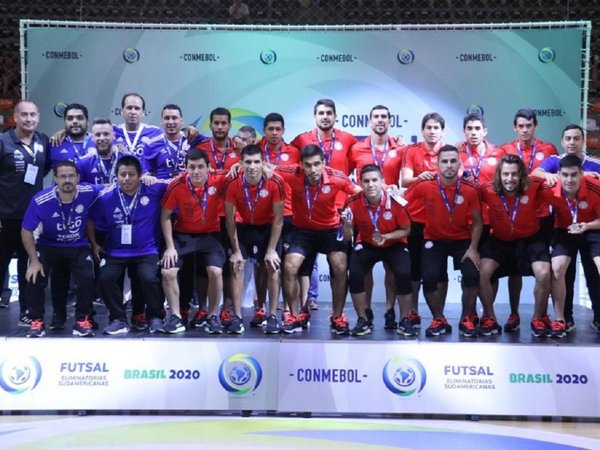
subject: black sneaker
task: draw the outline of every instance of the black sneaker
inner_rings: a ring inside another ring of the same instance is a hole
[[[0,295],[0,308],[9,308],[10,306],[10,301],[12,294],[12,290],[10,289],[3,289]]]
[[[195,328],[203,328],[206,326],[208,317],[208,313],[204,310],[202,309],[198,309],[195,314],[193,318],[189,323],[189,326]]]
[[[354,336],[363,336],[367,334],[370,334],[372,330],[371,329],[369,325],[368,320],[362,317],[359,317],[355,326],[351,329],[350,334]]]
[[[89,316],[85,316],[80,320],[76,320],[73,325],[73,329],[72,333],[74,336],[87,337],[91,337],[95,336]],[[63,323],[63,329],[64,327],[64,321]]]
[[[407,317],[403,317],[405,318],[402,318],[398,325],[397,333],[406,337],[412,337],[417,335],[417,330],[414,326],[410,319]]]
[[[267,317],[265,311],[261,308],[256,310],[254,316],[250,322],[249,323],[251,327],[259,327],[263,326],[266,322]]]
[[[473,319],[474,318],[470,316],[466,316],[459,322],[459,332],[466,337],[473,337],[477,336],[478,332],[477,327]]]
[[[394,309],[392,308],[393,309],[388,309],[384,315],[384,319],[385,321],[384,325],[384,329],[397,329],[398,324],[397,323]]]
[[[222,332],[221,325],[216,315],[212,315],[207,318],[206,323],[204,327],[204,331],[210,334],[221,334]]]
[[[504,325],[504,330],[505,332],[509,332],[518,331],[520,327],[520,316],[517,314],[510,314],[508,318],[506,323]]]
[[[161,319],[157,317],[154,317],[150,319],[149,323],[148,332],[152,334],[154,333],[163,332],[163,323]]]
[[[451,326],[449,331],[449,326],[444,318],[434,318],[427,329],[425,333],[428,337],[441,335],[451,331]]]
[[[370,328],[372,329],[374,325],[374,314],[372,309],[370,308],[366,308],[365,311],[367,321]]]
[[[317,299],[313,298],[309,298],[307,303],[308,305],[308,309],[311,310],[319,310],[319,306],[317,302]]]
[[[554,338],[564,338],[567,334],[565,321],[559,320],[552,322],[552,323],[550,336]]]
[[[282,319],[283,320],[282,331],[287,334],[291,334],[293,333],[302,331],[302,326],[300,322],[295,315],[291,315],[290,311],[284,311]]]
[[[175,334],[180,333],[186,330],[185,326],[183,323],[181,318],[174,314],[171,314],[169,318],[165,322],[162,329],[164,333]]]
[[[412,326],[416,329],[420,329],[421,327],[421,317],[418,313],[411,311],[410,311],[407,317]]]
[[[25,327],[30,327],[32,323],[32,321],[29,317],[27,312],[21,312],[19,316],[18,322],[18,326]]]
[[[339,335],[345,335],[349,334],[349,327],[348,322],[346,316],[343,314],[335,318],[331,315],[330,322],[330,328],[332,333]]]
[[[139,331],[145,331],[147,327],[147,322],[145,313],[136,313],[138,314],[133,314],[131,318],[131,328],[132,328]]]
[[[565,319],[566,327],[566,333],[570,333],[576,329],[576,326],[573,317],[569,317]]]
[[[65,327],[65,320],[67,320],[63,317],[60,317],[56,315],[53,315],[50,323],[48,327],[51,330],[63,330]]]
[[[30,324],[30,328],[25,336],[29,338],[34,338],[43,337],[45,334],[45,326],[43,320],[33,320]]]
[[[125,334],[129,332],[129,328],[128,323],[124,321],[119,319],[114,319],[103,331],[104,334],[112,335]]]
[[[278,334],[280,331],[280,325],[278,320],[276,316],[275,315],[271,315],[267,318],[264,330],[265,335],[266,334]]]
[[[234,314],[231,318],[230,322],[226,330],[227,334],[242,334],[245,330],[242,318]]]

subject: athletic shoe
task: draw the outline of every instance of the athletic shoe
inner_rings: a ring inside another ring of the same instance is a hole
[[[388,309],[384,315],[384,329],[397,329],[398,324],[397,323],[395,319],[396,319],[395,312],[393,308],[389,309]]]
[[[463,334],[463,336],[468,337],[475,337],[477,334],[477,328],[473,320],[473,316],[471,315],[465,317],[460,321],[459,326],[459,332]]]
[[[488,336],[497,334],[501,334],[502,328],[495,319],[488,316],[482,316],[480,325],[479,330],[479,334],[484,336]]]
[[[410,311],[407,317],[413,328],[418,329],[421,327],[421,316],[417,313]]]
[[[95,336],[92,326],[91,320],[89,316],[85,316],[80,320],[75,320],[73,327],[72,333],[74,336],[87,337],[91,337]]]
[[[186,328],[181,318],[174,314],[171,314],[164,324],[162,328],[163,332],[171,334],[175,334],[185,332]]]
[[[345,335],[349,334],[349,327],[346,316],[343,314],[335,318],[331,315],[330,322],[330,328],[332,333],[339,335]]]
[[[129,332],[129,328],[128,324],[124,321],[119,319],[114,319],[103,331],[104,334],[112,335],[125,334]]]
[[[366,308],[365,311],[366,318],[369,326],[372,329],[374,325],[373,324],[374,318],[374,314],[372,309],[370,308]]]
[[[350,334],[354,336],[363,336],[371,333],[371,329],[369,325],[368,320],[360,316],[357,320],[355,327],[354,327],[350,330]]]
[[[208,317],[204,326],[204,331],[208,333],[209,334],[221,334],[222,332],[222,326],[219,322],[219,320],[216,315],[212,315]]]
[[[198,309],[195,314],[189,325],[194,328],[204,328],[207,322],[208,316],[208,312],[202,309]]]
[[[302,330],[302,324],[298,321],[296,316],[292,315],[290,311],[284,311],[282,318],[283,323],[282,327],[282,331],[287,334],[291,334]]]
[[[573,317],[569,317],[571,318],[566,318],[565,322],[566,324],[566,333],[570,333],[576,329],[576,326]]]
[[[297,320],[300,324],[303,329],[307,329],[310,325],[310,321],[311,315],[309,312],[301,311],[296,317]]]
[[[398,325],[397,333],[406,337],[412,337],[417,335],[417,330],[410,320],[409,317],[405,317],[400,320],[400,321]]]
[[[547,313],[546,315],[542,316],[541,320],[545,324],[548,334],[550,334],[552,327],[553,322],[551,318]]]
[[[538,337],[543,337],[547,336],[547,330],[546,325],[542,320],[538,319],[533,319],[531,322],[531,328],[533,336]]]
[[[507,321],[504,325],[504,331],[507,332],[511,332],[518,331],[520,327],[520,318],[519,314],[510,314]]]
[[[266,314],[263,308],[256,310],[253,318],[249,323],[251,328],[252,327],[260,327],[266,324]]]
[[[480,320],[477,314],[475,313],[467,315],[467,316],[473,323],[476,327],[480,324]]]
[[[567,333],[566,329],[566,325],[565,321],[559,320],[552,322],[551,331],[551,332],[550,336],[554,338],[561,338],[565,337]]]
[[[43,337],[45,334],[45,328],[43,320],[32,320],[30,325],[30,329],[28,331],[26,335],[26,337],[30,338],[34,338]]]
[[[25,327],[30,327],[32,323],[32,321],[29,317],[27,312],[21,312],[19,316],[18,322],[18,326]]]
[[[591,323],[590,325],[592,329],[598,333],[600,333],[600,319],[594,319]]]
[[[182,324],[185,326],[185,324],[187,324],[189,316],[189,310],[187,309],[180,309],[181,319]]]
[[[147,322],[145,313],[136,313],[138,314],[133,314],[131,320],[131,327],[136,330],[141,331],[145,331],[147,327]]]
[[[51,330],[63,330],[65,327],[65,320],[67,320],[63,317],[60,317],[55,314],[53,314],[52,319],[48,327]]]
[[[220,320],[222,328],[227,328],[231,322],[232,318],[232,316],[231,312],[227,309],[223,309],[220,314]]]
[[[442,319],[445,325],[446,334],[447,333],[451,333],[452,331],[452,327],[448,322],[447,318],[444,316],[443,315],[441,319]]]
[[[227,328],[226,331],[229,334],[242,334],[245,330],[243,323],[242,318],[236,315],[233,315]]]
[[[444,316],[443,318],[434,318],[431,322],[425,333],[427,337],[435,336],[439,336],[440,334],[444,334],[452,330],[448,330],[449,326]]]
[[[313,298],[309,298],[307,304],[308,302],[308,309],[311,310],[319,310],[319,306],[317,302],[317,299]]]
[[[276,316],[272,314],[267,318],[266,323],[264,330],[265,335],[266,334],[278,334],[280,331],[280,325],[278,320]]]

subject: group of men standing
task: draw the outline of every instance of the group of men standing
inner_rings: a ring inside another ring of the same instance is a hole
[[[95,119],[87,134],[88,112],[84,105],[69,104],[64,112],[65,129],[49,139],[36,132],[39,116],[35,103],[21,100],[15,107],[16,128],[0,135],[0,276],[4,277],[9,260],[18,252],[20,325],[28,326],[30,338],[45,335],[44,288],[51,278],[53,313],[48,329],[65,328],[67,294],[71,285],[76,297],[73,335],[93,336],[95,327],[93,299],[100,296],[108,308],[109,322],[103,333],[113,335],[126,333],[132,328],[179,334],[191,326],[212,333],[243,333],[242,302],[245,264],[256,262],[257,307],[250,326],[264,326],[264,333],[295,333],[310,326],[309,285],[318,252],[328,256],[332,294],[331,332],[361,336],[372,332],[374,318],[371,305],[372,269],[377,262],[384,262],[386,293],[385,327],[409,337],[416,336],[421,325],[418,303],[420,284],[432,317],[425,336],[435,336],[452,331],[444,313],[448,282],[448,256],[462,273],[462,308],[459,329],[464,336],[491,335],[502,331],[493,308],[499,278],[508,276],[512,310],[503,330],[519,329],[520,276],[534,275],[535,310],[530,324],[533,335],[562,337],[574,328],[572,305],[575,258],[580,251],[594,310],[593,328],[600,328],[600,162],[583,156],[584,132],[577,124],[566,127],[561,142],[566,153],[561,158],[553,145],[536,139],[537,118],[533,110],[519,110],[513,119],[517,140],[499,147],[487,142],[484,117],[469,113],[462,124],[466,140],[455,146],[444,144],[445,118],[432,112],[422,119],[422,141],[407,146],[389,135],[390,111],[380,104],[370,110],[371,134],[362,141],[336,127],[335,102],[321,98],[314,107],[316,128],[296,137],[290,144],[284,143],[285,121],[278,112],[265,116],[262,140],[252,138],[254,130],[246,126],[231,138],[231,112],[221,107],[210,113],[210,137],[201,136],[191,127],[183,134],[183,114],[177,105],[166,105],[161,112],[162,129],[143,123],[145,100],[134,92],[122,98],[123,125],[114,125],[107,119]],[[123,300],[125,272],[131,279],[133,314],[128,321]],[[358,318],[351,329],[344,310],[348,287]],[[52,168],[54,185],[42,190],[42,178]],[[550,320],[546,307],[551,291],[556,320]],[[200,305],[190,321],[190,299],[195,295]],[[281,290],[284,302],[281,322],[276,314]],[[483,315],[478,317],[476,306],[478,296],[483,304]],[[163,308],[165,297],[170,308],[167,316]],[[396,300],[401,307],[396,321]]]

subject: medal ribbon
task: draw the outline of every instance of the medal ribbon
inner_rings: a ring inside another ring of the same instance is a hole
[[[462,180],[461,178],[458,178],[456,189],[454,195],[453,201],[453,205],[451,206],[448,198],[439,176],[437,179],[438,183],[438,187],[444,204],[450,215],[451,223],[453,219],[453,214],[456,207]]]
[[[250,196],[249,188],[250,188],[249,184],[248,184],[245,176],[242,177],[242,182],[245,196],[247,205],[250,212],[251,220],[251,224],[254,224],[254,212],[259,198],[260,192],[265,181],[261,178],[258,184],[256,192],[254,197],[254,201],[252,203]]]
[[[530,174],[532,169],[533,163],[534,162],[537,150],[537,146],[535,142],[533,142],[532,147],[532,151],[530,159],[527,166],[527,173]],[[520,145],[520,142],[517,142],[518,157],[519,156],[524,162],[523,156],[523,152]]]
[[[504,209],[508,215],[511,226],[511,232],[513,231],[516,221],[519,207],[521,198],[521,196],[516,196],[514,206],[511,212],[509,209],[508,202],[504,194],[500,194],[500,196]]]
[[[305,177],[305,196],[307,204],[309,216],[310,220],[312,217],[312,211],[313,209],[319,194],[320,190],[322,186],[322,180],[319,182],[315,188],[315,193],[311,202],[310,193],[309,189],[310,185],[307,179]]]
[[[218,158],[218,154],[214,141],[215,140],[211,138],[210,143],[211,150],[213,157],[215,163],[217,167],[217,169],[223,169],[225,165],[225,163],[228,153],[229,147],[230,149],[229,140],[227,140],[227,145],[225,149],[224,150],[223,155],[220,162]]]
[[[330,165],[335,144],[335,131],[332,131],[332,134],[328,150],[325,149],[325,144],[320,135],[318,131],[316,133],[318,142],[320,147],[324,153],[325,157],[326,165]]]
[[[126,224],[132,224],[132,220],[134,211],[137,206],[140,192],[140,188],[139,187],[129,205],[126,204],[124,194],[119,187],[117,190],[122,208],[125,214]]]
[[[205,183],[204,188],[202,199],[199,197],[188,176],[187,183],[191,193],[197,203],[200,207],[202,212],[202,222],[204,223],[206,220],[206,214],[208,199],[208,192],[209,188],[208,181]]]

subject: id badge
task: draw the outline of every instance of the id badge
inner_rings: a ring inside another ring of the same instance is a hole
[[[24,182],[31,185],[35,185],[39,168],[38,167],[38,166],[32,164],[28,164],[24,178]]]
[[[131,245],[132,243],[132,225],[130,224],[123,224],[121,227],[121,244],[124,245]]]

